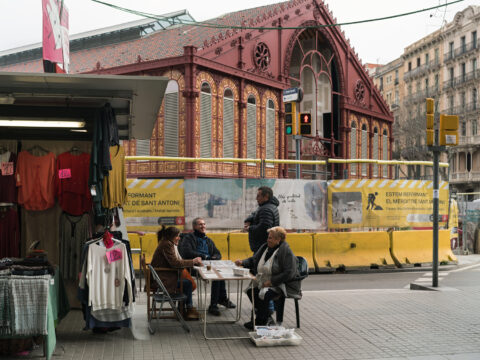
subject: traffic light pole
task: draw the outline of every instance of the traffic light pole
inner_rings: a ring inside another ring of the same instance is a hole
[[[434,146],[432,150],[433,150],[433,256],[432,279],[432,287],[438,287],[438,229],[439,196],[439,181],[438,177],[439,167],[439,160],[440,148],[438,145],[438,132],[435,137],[436,141],[435,142],[437,146]]]
[[[294,135],[293,138],[295,141],[296,150],[295,153],[295,158],[296,160],[300,160],[301,144],[302,135]],[[296,179],[300,179],[300,165],[298,162],[296,165]]]

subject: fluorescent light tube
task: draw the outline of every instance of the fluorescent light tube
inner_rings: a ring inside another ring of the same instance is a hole
[[[22,127],[45,128],[81,128],[85,127],[85,121],[77,121],[43,120],[0,120],[0,127]]]

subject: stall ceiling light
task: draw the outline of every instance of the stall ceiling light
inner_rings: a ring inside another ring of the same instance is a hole
[[[65,120],[66,121],[58,120],[22,120],[0,120],[0,127],[21,127],[44,128],[81,128],[85,127],[85,121],[81,121]]]

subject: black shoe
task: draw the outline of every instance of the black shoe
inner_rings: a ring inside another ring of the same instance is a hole
[[[219,309],[217,305],[210,305],[208,309],[208,313],[215,316],[219,316],[221,315]]]
[[[253,326],[253,322],[251,321],[244,323],[244,327],[249,330],[254,330]]]
[[[219,305],[221,305],[227,308],[232,309],[236,308],[236,305],[227,298],[221,301],[219,301]]]

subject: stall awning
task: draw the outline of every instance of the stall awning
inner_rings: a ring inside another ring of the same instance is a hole
[[[90,139],[95,111],[108,103],[116,110],[120,139],[150,139],[169,78],[152,76],[81,75],[30,73],[12,73],[0,72],[0,120],[14,120],[7,123],[9,127],[0,127],[0,138],[33,139]],[[16,126],[20,120],[56,120],[60,121],[81,120],[85,121],[85,127],[80,129],[62,128],[42,128],[20,127]]]

